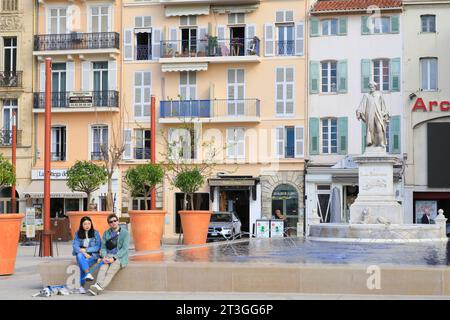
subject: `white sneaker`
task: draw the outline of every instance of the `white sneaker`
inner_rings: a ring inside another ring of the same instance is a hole
[[[80,286],[79,290],[79,294],[86,294],[87,292],[84,287],[82,287]]]
[[[103,289],[98,283],[93,284],[95,285],[91,285],[88,291],[93,295],[95,296],[99,294],[99,293],[104,290]]]
[[[93,281],[94,279],[95,278],[91,275],[93,274],[87,273],[85,277],[85,280],[89,282]]]

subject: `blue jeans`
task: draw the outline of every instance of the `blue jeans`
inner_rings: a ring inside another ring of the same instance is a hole
[[[89,267],[96,263],[97,259],[97,258],[92,255],[88,258],[85,257],[83,253],[78,253],[76,257],[78,265],[79,265],[80,269],[80,285],[82,286],[84,285],[86,281],[84,280],[85,274],[84,270],[91,268]]]

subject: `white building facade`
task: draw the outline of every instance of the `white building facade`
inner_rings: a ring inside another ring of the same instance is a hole
[[[362,154],[365,149],[365,124],[356,118],[356,111],[364,94],[369,92],[368,83],[375,80],[385,100],[391,116],[387,132],[388,144],[387,148],[389,153],[402,158],[402,76],[401,72],[402,54],[402,10],[400,1],[371,1],[371,5],[379,5],[375,14],[369,11],[366,4],[359,6],[355,1],[339,1],[318,1],[311,8],[309,26],[309,93],[308,104],[309,134],[309,159],[306,170],[305,204],[306,208],[307,225],[311,222],[311,218],[318,215],[321,222],[349,222],[350,207],[358,193],[358,169],[351,156]],[[401,165],[396,165],[394,177],[394,184],[397,200],[402,202],[402,182]]]

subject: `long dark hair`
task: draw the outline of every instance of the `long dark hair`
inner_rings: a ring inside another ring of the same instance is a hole
[[[83,223],[86,221],[90,221],[91,223],[91,227],[89,231],[88,232],[88,238],[94,238],[95,236],[95,231],[94,226],[90,217],[86,216],[84,216],[80,221],[80,223],[78,233],[78,238],[80,239],[84,239],[86,238],[85,231],[83,227]]]

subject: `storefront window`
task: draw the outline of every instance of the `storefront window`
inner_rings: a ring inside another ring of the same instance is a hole
[[[272,214],[273,216],[276,210],[281,210],[282,214],[286,216],[285,228],[289,229],[288,230],[288,234],[292,234],[289,230],[293,230],[297,227],[297,223],[299,218],[298,209],[298,193],[296,189],[292,186],[288,184],[281,184],[274,189],[272,196]]]

